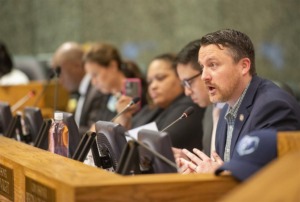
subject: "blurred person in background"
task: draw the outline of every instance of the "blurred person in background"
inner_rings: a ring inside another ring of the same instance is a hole
[[[84,52],[81,46],[74,42],[65,42],[56,50],[53,56],[52,61],[52,68],[60,68],[59,83],[71,94],[71,98],[68,106],[69,106],[67,111],[74,113],[75,120],[79,127],[80,134],[84,133],[90,128],[93,123],[101,118],[101,114],[108,111],[105,104],[106,96],[97,91],[97,89],[92,86],[90,77],[85,71],[83,65],[83,58]]]
[[[223,105],[222,103],[212,104],[209,99],[208,91],[204,82],[201,78],[201,68],[198,62],[198,54],[200,47],[200,39],[189,42],[178,54],[177,57],[177,72],[180,79],[184,87],[185,95],[191,97],[194,103],[198,104],[199,107],[205,108],[205,113],[202,121],[203,129],[203,151],[206,155],[210,156],[211,152],[215,150],[215,132],[219,116],[219,113]],[[183,157],[184,155],[181,149],[172,148],[176,155],[177,152],[177,157]]]
[[[120,123],[128,128],[133,128],[144,125],[151,122],[156,122],[159,131],[162,130],[182,115],[182,114],[188,107],[193,106],[195,112],[185,119],[181,120],[166,130],[170,135],[172,143],[174,147],[191,149],[195,147],[202,149],[202,134],[203,134],[201,121],[205,110],[194,104],[190,98],[185,96],[184,93],[183,88],[176,72],[176,62],[175,64],[176,55],[172,54],[163,54],[154,58],[149,64],[147,73],[148,91],[152,103],[143,107],[142,110],[137,113],[133,116],[130,110],[120,117]],[[122,110],[130,98],[123,96],[118,100],[118,111]]]
[[[12,85],[27,84],[29,81],[29,79],[26,74],[19,70],[14,68],[14,66],[13,61],[9,52],[6,46],[3,42],[0,41],[0,85]]]
[[[86,72],[90,75],[93,85],[102,93],[108,95],[107,104],[106,104],[111,113],[108,115],[103,114],[101,120],[107,121],[112,119],[117,113],[116,108],[117,99],[119,98],[123,91],[125,82],[127,78],[136,78],[140,79],[143,85],[143,78],[139,68],[134,62],[130,61],[123,61],[120,54],[118,50],[114,45],[107,43],[96,43],[92,45],[90,50],[85,54],[84,59],[84,65]],[[146,104],[146,93],[144,89],[141,97],[142,105]]]

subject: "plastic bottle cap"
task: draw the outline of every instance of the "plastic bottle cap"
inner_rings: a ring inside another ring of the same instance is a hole
[[[54,117],[55,120],[60,120],[58,121],[63,120],[63,113],[59,112],[55,112]]]

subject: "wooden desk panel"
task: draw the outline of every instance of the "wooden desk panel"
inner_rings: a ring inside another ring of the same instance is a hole
[[[237,185],[238,183],[232,178],[228,176],[217,177],[211,174],[192,174],[188,175],[176,174],[163,174],[131,176],[123,176],[85,165],[79,162],[45,151],[33,147],[4,137],[0,137],[0,164],[4,165],[14,170],[14,191],[15,201],[25,201],[25,177],[30,178],[50,188],[55,190],[56,194],[55,198],[57,202],[88,201],[88,202],[95,201],[215,201]]]
[[[300,201],[300,171],[300,161],[299,163],[300,155],[300,150],[297,152],[291,152],[274,161],[268,165],[240,186],[235,189],[227,195],[223,197],[220,201],[224,202],[241,201],[267,201],[265,202],[273,201],[277,201],[296,202]]]
[[[13,105],[19,100],[25,96],[31,91],[35,91],[35,96],[31,98],[22,106],[21,106],[19,110],[24,110],[22,109],[26,106],[32,106],[35,104],[36,100],[41,92],[42,94],[44,84],[40,82],[30,82],[29,84],[23,85],[1,86],[0,87],[0,101],[4,101],[9,103],[11,106]],[[35,107],[39,107],[42,111],[43,115],[48,118],[49,114],[53,115],[54,96],[55,88],[55,84],[54,82],[50,82],[45,93]],[[69,93],[60,85],[58,87],[58,92],[57,109],[65,111],[69,97]]]
[[[278,157],[280,158],[285,155],[291,152],[298,151],[300,150],[300,132],[298,131],[289,131],[285,132],[279,132],[278,135],[278,144],[277,142],[278,150]]]

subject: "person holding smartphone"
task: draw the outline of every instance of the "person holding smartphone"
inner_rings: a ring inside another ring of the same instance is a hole
[[[95,43],[85,55],[84,58],[84,66],[86,71],[91,77],[92,84],[98,89],[101,93],[110,95],[106,102],[107,107],[111,113],[103,113],[100,120],[107,121],[112,119],[116,114],[116,108],[115,108],[118,97],[119,98],[120,94],[128,92],[129,88],[126,89],[125,83],[129,86],[136,86],[137,90],[132,88],[132,92],[138,92],[137,96],[141,96],[142,103],[143,105],[146,101],[144,94],[141,89],[143,84],[141,74],[138,67],[135,63],[127,61],[123,62],[120,54],[117,48],[111,44],[107,43]]]
[[[147,74],[148,92],[152,103],[145,106],[133,116],[134,109],[130,110],[126,113],[125,113],[116,120],[117,121],[129,129],[144,125],[151,122],[156,122],[159,131],[163,129],[175,120],[182,115],[182,114],[188,107],[193,106],[194,108],[194,113],[187,118],[181,120],[165,131],[170,134],[173,147],[193,149],[195,147],[202,149],[202,134],[203,134],[201,121],[204,114],[204,109],[197,106],[190,98],[185,96],[183,87],[176,71],[176,55],[166,53],[168,54],[163,54],[156,57],[149,63]],[[117,106],[118,111],[121,111],[132,98],[123,95],[118,101]]]

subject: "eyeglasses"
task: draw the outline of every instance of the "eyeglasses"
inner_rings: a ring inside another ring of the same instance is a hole
[[[191,88],[192,82],[194,79],[202,74],[202,72],[199,73],[187,79],[182,80],[182,86],[189,88]]]

